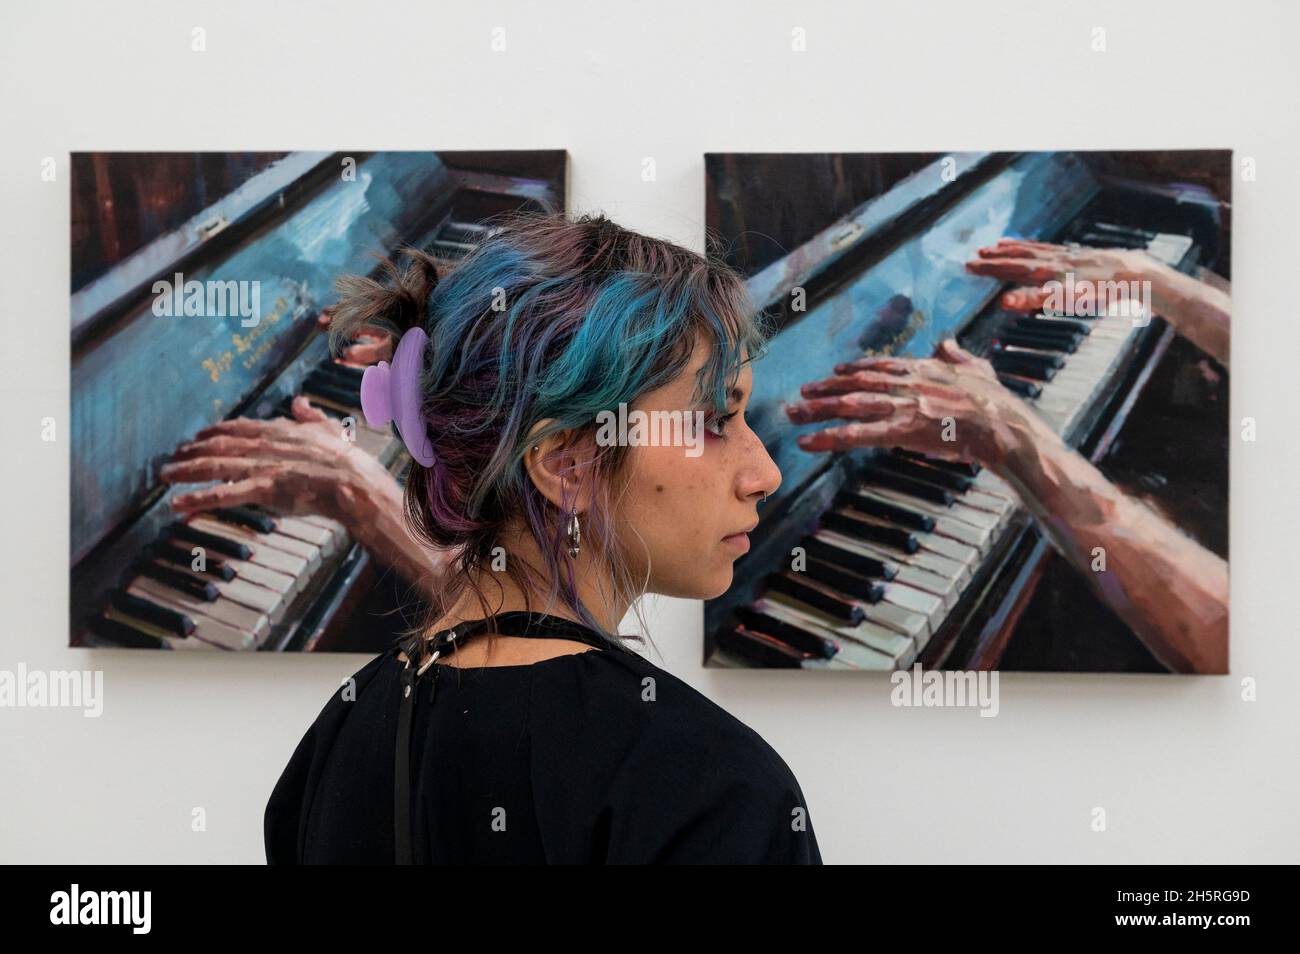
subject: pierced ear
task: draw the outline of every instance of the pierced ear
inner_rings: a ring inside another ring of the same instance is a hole
[[[550,435],[529,445],[524,460],[524,466],[535,487],[554,506],[566,514],[575,508],[580,515],[591,506],[591,477],[594,461],[594,448],[590,440],[576,437],[573,431],[565,430]],[[536,424],[530,432],[530,439],[554,421],[547,419]]]

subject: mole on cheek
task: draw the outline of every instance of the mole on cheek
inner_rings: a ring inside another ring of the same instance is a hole
[[[663,492],[664,488],[663,485],[656,485],[656,492]]]

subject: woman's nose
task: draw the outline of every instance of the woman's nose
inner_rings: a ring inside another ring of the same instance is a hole
[[[749,464],[743,489],[745,497],[764,499],[775,493],[783,479],[779,468],[760,440],[755,436],[753,440],[754,458]]]

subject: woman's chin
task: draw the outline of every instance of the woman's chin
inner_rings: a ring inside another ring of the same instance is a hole
[[[720,570],[709,575],[698,588],[702,591],[695,598],[709,600],[722,596],[731,586],[734,576],[732,567],[729,562]]]
[[[652,585],[649,591],[661,595],[684,599],[712,600],[722,595],[731,587],[733,576],[731,564],[729,563],[703,576]]]

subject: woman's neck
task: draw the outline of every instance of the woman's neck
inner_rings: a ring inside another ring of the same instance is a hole
[[[522,611],[547,614],[583,623],[573,608],[550,596],[550,581],[544,578],[535,582],[531,590],[525,591],[510,573],[486,571],[482,573],[463,590],[453,608],[437,621],[432,631],[445,629],[464,621],[484,618],[484,607],[480,594],[494,614]],[[583,551],[575,561],[576,594],[580,602],[606,632],[615,632],[630,607],[628,601],[611,599],[612,588],[605,565],[599,566],[591,553]],[[528,559],[529,566],[541,566],[540,556],[534,552]],[[505,548],[507,553],[520,553],[522,546]]]

